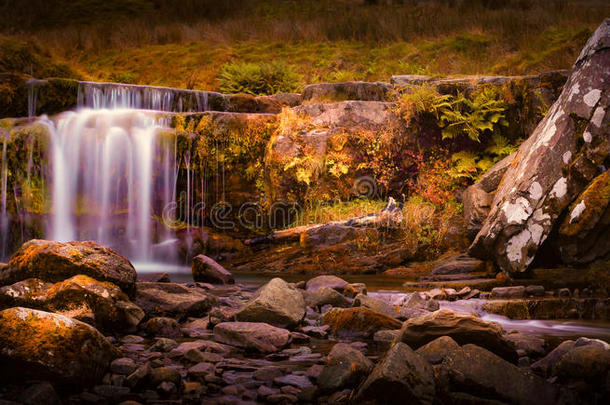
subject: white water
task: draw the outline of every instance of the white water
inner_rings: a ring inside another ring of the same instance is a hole
[[[9,220],[8,222],[7,205],[8,168],[7,155],[7,141],[6,137],[2,137],[2,153],[1,155],[2,159],[0,163],[0,259],[3,259],[7,257],[8,232]]]
[[[131,108],[170,112],[200,112],[208,110],[208,92],[193,90],[174,89],[170,88],[111,83],[79,82],[77,101],[79,107],[86,107],[95,109],[116,108]]]
[[[41,122],[47,126],[51,135],[51,157],[50,178],[52,202],[52,213],[47,234],[49,238],[60,241],[81,240],[93,240],[114,248],[134,261],[152,261],[152,245],[160,236],[167,237],[171,234],[162,224],[158,224],[162,235],[154,235],[153,230],[153,214],[160,215],[163,208],[172,202],[173,194],[166,191],[175,188],[177,172],[166,168],[175,166],[174,140],[167,141],[159,138],[158,131],[167,127],[166,122],[149,111],[126,109],[100,110],[80,109],[75,112],[64,112],[53,119],[41,118]],[[160,193],[154,190],[167,190]]]

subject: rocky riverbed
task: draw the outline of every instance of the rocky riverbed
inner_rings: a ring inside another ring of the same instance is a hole
[[[538,329],[514,331],[486,319],[495,308],[511,304],[534,308],[546,305],[579,308],[581,300],[594,300],[595,312],[569,312],[574,318],[583,317],[608,322],[608,298],[587,290],[586,297],[572,289],[545,290],[542,286],[497,287],[489,291],[443,288],[409,292],[369,291],[365,283],[351,283],[337,276],[325,275],[290,283],[276,276],[260,287],[235,282],[233,275],[209,257],[197,257],[193,266],[193,277],[204,282],[173,283],[167,274],[140,275],[147,280],[136,280],[136,273],[128,260],[94,243],[31,241],[22,247],[0,273],[0,310],[1,403],[133,404],[224,403],[519,403],[604,403],[610,396],[610,329],[600,324],[578,336],[577,330],[552,335]],[[547,311],[548,319],[556,312]]]

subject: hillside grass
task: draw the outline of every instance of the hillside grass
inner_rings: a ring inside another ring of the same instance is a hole
[[[177,4],[168,0],[84,0],[47,2],[42,0],[0,0],[0,29],[5,37],[52,56],[55,63],[86,79],[216,90],[220,89],[219,76],[224,64],[235,63],[263,64],[272,61],[292,66],[304,83],[333,82],[353,80],[388,81],[393,74],[463,75],[470,74],[527,74],[570,67],[589,36],[610,11],[610,4],[604,1],[590,0],[573,1],[553,0],[409,1],[404,4],[382,5],[364,5],[359,1],[321,0],[274,0],[270,1],[236,0],[229,5],[212,0],[186,0]],[[19,73],[30,74],[36,70],[29,66]]]

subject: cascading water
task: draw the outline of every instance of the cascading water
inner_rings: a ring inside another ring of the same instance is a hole
[[[7,139],[4,135],[2,138],[2,157],[0,169],[0,259],[3,259],[7,257],[8,229],[9,224],[7,212],[7,193],[8,182],[7,184],[8,176],[7,153]]]
[[[162,211],[172,197],[167,190],[175,184],[176,171],[163,169],[171,166],[175,160],[171,142],[165,142],[158,136],[158,130],[166,127],[164,120],[147,111],[126,109],[104,110],[82,109],[76,112],[62,113],[53,120],[42,119],[51,134],[51,162],[50,175],[52,202],[53,207],[48,235],[52,239],[61,241],[78,240],[94,240],[114,248],[136,261],[151,261],[151,246],[155,239],[152,231],[153,213]],[[153,205],[153,192],[161,197]],[[155,189],[167,191],[158,194]]]
[[[131,108],[170,112],[199,112],[208,110],[208,92],[204,91],[175,89],[163,87],[157,87],[112,83],[79,82],[77,101],[79,107],[87,107],[95,109],[110,108]]]

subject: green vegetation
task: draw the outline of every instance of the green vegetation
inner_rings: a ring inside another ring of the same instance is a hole
[[[297,91],[301,86],[301,76],[295,70],[293,66],[285,64],[281,62],[273,62],[260,64],[248,63],[233,63],[225,64],[221,69],[219,77],[220,87],[220,92],[231,94],[235,94],[242,93],[254,95],[271,95],[279,93],[287,93]]]

